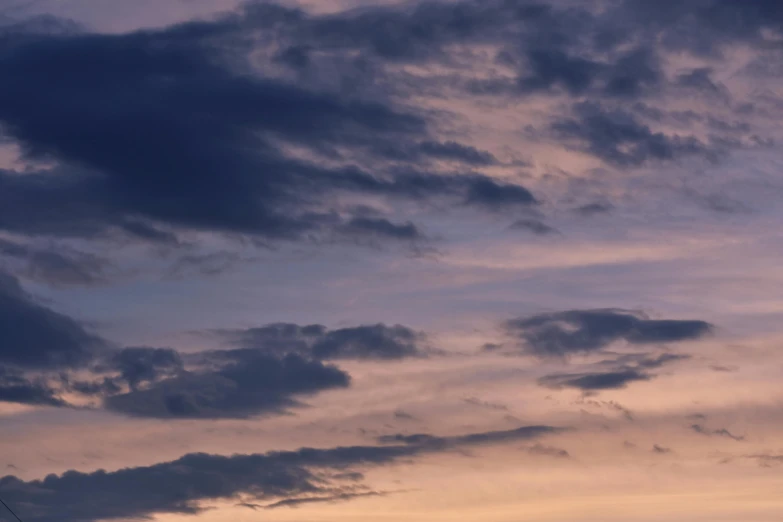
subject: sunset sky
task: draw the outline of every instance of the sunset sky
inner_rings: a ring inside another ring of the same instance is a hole
[[[226,522],[780,522],[783,518],[783,151],[783,3],[779,0],[475,0],[471,1],[313,0],[249,3],[231,0],[0,0],[0,498],[25,522],[161,521]],[[0,521],[16,520],[0,508]]]

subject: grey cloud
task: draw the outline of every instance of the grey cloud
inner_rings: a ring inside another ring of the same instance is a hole
[[[361,236],[366,235],[375,237],[390,238],[401,240],[413,241],[426,239],[424,235],[416,225],[410,222],[400,224],[394,223],[385,218],[355,217],[350,219],[345,225],[343,230],[349,233],[350,236]]]
[[[134,391],[142,382],[153,382],[158,380],[161,376],[173,374],[180,372],[184,369],[183,361],[178,352],[172,349],[166,348],[136,347],[127,347],[113,354],[108,362],[108,368],[119,371],[120,375]]]
[[[688,156],[699,156],[712,160],[721,152],[714,149],[692,136],[685,138],[653,131],[649,126],[640,121],[632,114],[620,108],[611,108],[595,102],[581,102],[574,105],[572,115],[556,121],[550,126],[556,137],[575,142],[580,149],[609,163],[619,166],[639,166],[650,161],[672,160]]]
[[[297,507],[304,504],[323,503],[329,503],[342,502],[364,497],[373,497],[384,496],[389,494],[385,492],[371,491],[370,492],[352,493],[354,492],[335,494],[337,495],[314,497],[306,497],[291,499],[286,499],[264,506],[265,509],[274,509],[284,507]]]
[[[464,145],[454,141],[440,142],[435,142],[429,141],[421,143],[420,147],[421,153],[437,158],[447,160],[453,160],[472,165],[481,166],[486,166],[496,164],[497,160],[490,152],[479,150],[473,147]]]
[[[53,286],[92,285],[104,282],[106,278],[106,271],[109,266],[109,262],[93,254],[73,250],[62,245],[49,248],[39,248],[26,244],[0,239],[0,255],[20,260],[24,262],[22,273],[30,279]]]
[[[136,220],[127,220],[120,225],[120,229],[128,235],[153,243],[157,243],[167,245],[175,245],[179,243],[176,234],[157,228],[147,223]]]
[[[184,372],[177,376],[159,381],[146,388],[108,397],[104,401],[105,407],[112,411],[132,416],[172,419],[193,418],[241,418],[266,413],[280,413],[289,408],[301,405],[300,398],[320,391],[348,387],[351,378],[338,368],[292,354],[279,358],[257,353],[211,371]]]
[[[611,359],[600,361],[594,364],[585,365],[587,369],[580,372],[557,373],[546,375],[537,381],[542,386],[555,389],[572,388],[581,390],[587,394],[603,390],[622,389],[635,382],[650,381],[658,376],[650,371],[669,364],[690,359],[691,356],[671,353],[664,353],[659,355],[643,354],[624,354]],[[593,404],[605,404],[623,413],[629,420],[633,420],[632,414],[626,409],[613,401]]]
[[[555,374],[549,375],[539,379],[539,383],[543,386],[557,389],[566,387],[579,389],[587,392],[592,391],[625,388],[630,382],[645,381],[650,380],[653,376],[633,369],[629,369],[619,371],[595,373]]]
[[[421,334],[401,325],[389,326],[379,324],[377,325],[338,329],[329,332],[312,346],[313,356],[318,359],[399,359],[407,357],[422,355],[423,351],[418,344],[424,339]]]
[[[58,397],[57,391],[50,387],[45,378],[31,379],[18,372],[0,366],[0,402],[8,402],[22,404],[45,406],[62,407],[67,406],[67,403]]]
[[[629,353],[618,355],[612,358],[600,361],[595,365],[605,369],[632,368],[639,370],[648,370],[661,368],[667,364],[692,359],[689,355],[666,352],[655,355],[651,353]]]
[[[225,330],[216,332],[220,338],[238,347],[234,349],[211,351],[185,355],[170,349],[142,347],[124,349],[114,353],[96,366],[96,373],[117,372],[118,377],[103,382],[71,384],[72,389],[104,395],[104,405],[109,410],[132,416],[173,419],[186,418],[240,418],[262,414],[277,414],[301,405],[301,398],[326,390],[344,388],[350,385],[350,375],[325,361],[348,360],[397,360],[409,357],[421,357],[427,354],[424,335],[401,325],[388,326],[383,324],[368,325],[330,330],[322,325],[299,325],[287,323],[277,323],[247,330]],[[117,393],[116,382],[125,382],[131,387],[129,392]]]
[[[339,447],[327,449],[303,448],[299,450],[245,455],[222,456],[200,453],[188,454],[174,461],[110,471],[99,470],[88,474],[72,470],[59,475],[50,475],[44,479],[26,481],[14,476],[0,477],[0,495],[28,522],[88,522],[111,519],[143,518],[158,514],[197,514],[207,510],[206,501],[221,499],[242,499],[246,505],[256,505],[260,502],[272,502],[280,507],[309,499],[350,500],[355,493],[372,494],[372,491],[348,489],[332,481],[322,471],[352,471],[352,468],[390,464],[398,460],[451,449],[465,445],[500,443],[557,433],[557,428],[540,426],[521,428],[507,432],[478,433],[444,438],[433,436],[421,443],[402,441],[393,445]],[[432,444],[433,440],[448,441],[442,444]]]
[[[409,357],[424,356],[427,352],[424,334],[401,325],[374,324],[330,330],[322,325],[299,326],[294,324],[280,323],[238,331],[220,331],[221,336],[245,350],[273,354],[295,353],[320,360],[363,359],[391,360]],[[224,356],[243,356],[243,351],[224,352]]]
[[[625,0],[618,11],[618,19],[624,19],[627,23],[638,24],[640,29],[650,34],[656,34],[664,46],[674,50],[687,51],[697,55],[719,56],[723,49],[728,45],[739,42],[755,45],[763,44],[765,29],[780,33],[783,28],[783,12],[779,3],[774,0],[759,0],[751,2],[735,2],[731,0],[708,0],[684,3],[673,0],[664,0],[653,5],[643,0]]]
[[[640,345],[683,341],[701,338],[711,332],[713,327],[708,322],[697,320],[652,320],[642,314],[620,309],[595,309],[591,310],[572,310],[538,315],[507,321],[504,325],[507,332],[521,341],[520,347],[527,353],[542,357],[556,356],[560,357],[578,353],[596,352],[617,341],[624,341],[632,345]]]
[[[482,400],[476,397],[470,397],[462,400],[466,403],[475,406],[490,410],[501,411],[509,411],[509,409],[506,405],[499,403]]]
[[[771,467],[775,465],[783,464],[783,455],[770,453],[757,453],[759,454],[746,455],[745,458],[749,459],[753,459],[757,461],[760,466],[765,467]]]
[[[702,424],[694,424],[690,426],[691,430],[695,432],[703,435],[712,436],[716,436],[729,438],[736,441],[741,441],[745,440],[744,436],[738,436],[734,435],[725,428],[713,430],[705,428]]]
[[[688,360],[692,357],[688,355],[668,353],[665,353],[660,355],[651,357],[649,356],[643,356],[635,361],[636,366],[645,369],[654,369],[659,368],[669,363],[674,362]]]
[[[719,85],[712,80],[711,76],[713,72],[711,68],[705,67],[693,69],[689,71],[678,74],[676,78],[676,84],[683,87],[694,89],[702,93],[707,94],[718,95],[728,97],[725,87]]]
[[[520,428],[450,437],[441,437],[423,433],[407,435],[403,434],[386,435],[379,437],[378,442],[386,444],[403,444],[423,447],[444,449],[475,445],[492,444],[537,438],[547,434],[556,434],[565,430],[550,426],[526,426]]]
[[[89,397],[104,397],[117,394],[123,392],[123,383],[119,379],[111,377],[104,377],[100,379],[90,380],[86,380],[74,379],[70,376],[61,372],[59,376],[59,382],[61,390],[80,394]]]
[[[304,13],[274,6],[248,8],[238,14],[207,22],[193,22],[161,29],[114,35],[86,33],[7,35],[0,58],[0,74],[9,79],[0,88],[0,100],[15,100],[0,104],[0,122],[30,160],[46,159],[56,167],[22,175],[0,170],[0,228],[17,233],[97,238],[117,233],[156,243],[176,244],[176,231],[193,230],[247,235],[266,240],[306,240],[328,233],[366,233],[406,240],[419,235],[415,224],[395,224],[385,217],[372,222],[339,212],[331,197],[347,192],[360,196],[376,196],[425,204],[438,198],[489,209],[536,204],[535,198],[522,186],[498,183],[478,173],[418,172],[417,158],[410,159],[403,173],[386,167],[379,151],[390,142],[425,156],[481,166],[493,163],[493,156],[464,144],[435,140],[424,118],[382,99],[359,99],[344,91],[311,90],[308,84],[246,74],[246,63],[254,45],[252,34],[301,23]],[[56,96],[42,86],[54,77],[58,82]],[[310,160],[290,155],[290,148],[309,151]],[[365,157],[371,170],[355,164]],[[94,111],[94,106],[113,107],[112,111]]]
[[[489,152],[451,140],[443,142],[437,141],[423,141],[419,143],[385,143],[375,148],[374,152],[390,160],[398,162],[415,162],[431,164],[432,160],[449,161],[465,166],[476,167],[492,166],[500,162]]]
[[[575,209],[575,212],[584,216],[592,216],[602,214],[610,213],[614,208],[611,204],[599,203],[591,203],[580,206]]]
[[[551,446],[548,446],[538,443],[524,449],[531,455],[554,457],[557,458],[570,458],[570,455],[568,451],[564,449]]]
[[[510,227],[512,229],[530,232],[536,235],[543,236],[559,234],[558,230],[539,220],[533,219],[522,219],[514,222]]]
[[[10,275],[0,272],[0,335],[4,341],[0,344],[0,364],[27,369],[48,369],[80,366],[89,362],[95,354],[105,349],[107,345],[105,341],[87,331],[82,324],[69,317],[54,311],[40,304],[22,288],[18,280]]]
[[[239,253],[228,251],[217,251],[204,254],[187,254],[178,257],[168,271],[168,276],[174,278],[178,278],[191,273],[196,273],[203,276],[215,276],[228,271],[237,264],[243,261],[247,261]]]
[[[417,420],[417,418],[411,414],[405,411],[401,410],[396,410],[393,415],[395,419],[410,421]]]
[[[491,47],[514,77],[503,89],[485,85],[484,94],[561,93],[583,100],[551,126],[552,136],[612,164],[625,167],[692,156],[716,158],[735,142],[717,138],[709,142],[654,131],[627,102],[661,95],[671,85],[708,90],[714,85],[707,69],[692,69],[669,81],[661,71],[661,40],[670,48],[698,52],[697,40],[761,42],[762,28],[780,30],[779,8],[766,0],[752,3],[706,0],[684,6],[668,1],[653,9],[641,1],[570,4],[489,0],[378,7],[322,15],[271,4],[252,4],[221,18],[132,33],[107,35],[70,29],[44,31],[20,26],[3,32],[0,72],[6,79],[0,90],[0,118],[6,135],[20,146],[28,161],[43,159],[56,167],[23,175],[0,170],[0,228],[18,233],[97,238],[117,233],[148,242],[174,245],[183,229],[247,235],[263,241],[300,240],[354,234],[405,241],[422,238],[421,226],[393,213],[369,219],[344,211],[333,203],[342,193],[426,205],[448,199],[452,205],[470,204],[482,211],[508,210],[537,204],[537,198],[524,186],[500,183],[482,174],[448,171],[441,163],[459,163],[457,169],[499,164],[491,153],[436,134],[436,115],[391,101],[408,94],[441,88],[437,78],[415,79],[399,72],[399,63],[447,64],[459,78],[443,88],[461,88],[472,75],[472,61],[453,54],[450,44]],[[250,55],[275,56],[259,65],[265,76],[248,74]],[[53,77],[59,82],[55,95],[46,87]]]
[[[714,365],[710,365],[710,369],[716,372],[721,372],[728,373],[735,372],[739,370],[739,367],[734,366]]]
[[[598,95],[623,98],[640,96],[663,82],[663,75],[659,67],[657,54],[650,48],[637,48],[619,56],[610,62],[581,57],[576,49],[573,55],[559,48],[533,48],[526,52],[527,70],[517,79],[517,87],[522,93],[542,90],[551,92],[554,87],[562,87],[565,91],[574,96],[584,95],[592,91]]]

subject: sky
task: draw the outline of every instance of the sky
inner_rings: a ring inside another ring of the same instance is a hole
[[[783,4],[776,0],[444,0],[439,2],[338,0],[263,3],[234,0],[0,0],[0,498],[25,522],[161,521],[379,522],[775,522],[783,519],[783,332],[783,233],[783,151]]]

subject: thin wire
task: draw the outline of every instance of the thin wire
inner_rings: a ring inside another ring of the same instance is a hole
[[[0,498],[0,504],[1,504],[15,517],[18,522],[23,522],[21,518],[1,499],[3,498]]]

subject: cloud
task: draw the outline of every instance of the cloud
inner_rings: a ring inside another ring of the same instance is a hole
[[[630,36],[615,30],[613,39],[606,38],[610,26],[591,5],[570,5],[566,8],[534,2],[464,2],[422,4],[406,9],[383,8],[363,10],[360,14],[344,13],[321,18],[302,16],[290,24],[291,39],[296,41],[284,53],[294,68],[315,70],[318,62],[309,51],[315,47],[328,56],[351,51],[360,53],[370,63],[441,63],[453,67],[461,63],[449,54],[448,46],[453,43],[495,46],[497,64],[511,69],[513,78],[475,80],[464,82],[473,93],[515,95],[567,93],[570,97],[591,94],[610,97],[642,96],[663,82],[657,55],[650,46],[635,45]]]
[[[551,446],[548,446],[538,443],[524,449],[530,454],[538,456],[545,456],[559,458],[570,458],[569,452],[563,449]]]
[[[107,365],[109,369],[119,371],[120,375],[134,391],[142,382],[155,382],[162,376],[183,371],[184,365],[179,353],[172,349],[166,348],[136,347],[127,347],[111,355]]]
[[[493,164],[493,155],[456,142],[433,140],[425,119],[383,100],[358,99],[344,93],[310,89],[285,79],[249,73],[247,31],[265,30],[269,13],[291,22],[302,14],[268,5],[261,14],[253,9],[211,22],[193,22],[162,29],[114,35],[83,33],[10,35],[0,55],[0,75],[11,80],[0,85],[0,101],[13,99],[15,103],[0,103],[0,121],[6,134],[18,142],[28,161],[51,161],[56,166],[23,174],[0,170],[0,228],[17,233],[91,237],[122,233],[145,241],[175,243],[174,229],[246,234],[267,240],[307,239],[327,231],[349,235],[357,233],[407,240],[420,236],[416,225],[348,215],[334,202],[343,192],[421,203],[442,197],[485,208],[535,205],[536,199],[522,186],[500,183],[478,173],[417,172],[417,159],[422,156],[477,166]],[[418,152],[403,173],[385,167],[381,150],[390,142]],[[42,86],[53,79],[59,83],[56,96]],[[371,172],[360,168],[361,157],[374,166]]]
[[[118,226],[121,230],[130,236],[153,243],[168,245],[178,245],[179,241],[176,235],[172,233],[155,227],[147,223],[135,220],[126,220]]]
[[[659,3],[654,8],[643,0],[626,0],[622,5],[618,15],[624,16],[627,23],[638,24],[648,33],[658,34],[662,45],[672,50],[687,51],[699,56],[707,55],[713,57],[719,55],[727,45],[740,42],[755,45],[762,44],[765,38],[764,30],[780,31],[783,26],[783,14],[779,3],[774,0],[762,0],[755,2],[734,2],[730,0],[707,0],[695,3],[682,4],[672,0],[667,0]]]
[[[58,397],[56,391],[49,387],[45,379],[30,379],[19,373],[0,366],[0,402],[6,402],[33,405],[61,407],[67,406],[67,403]]]
[[[617,341],[624,341],[632,345],[639,345],[674,342],[698,339],[710,333],[713,327],[708,322],[697,320],[652,320],[642,314],[620,309],[594,309],[590,310],[572,310],[538,315],[510,320],[503,324],[507,332],[518,339],[524,352],[541,357],[560,357],[572,354],[597,352]]]
[[[421,334],[401,325],[389,326],[379,324],[371,326],[364,326],[334,330],[329,332],[315,343],[311,348],[313,356],[318,359],[398,359],[420,355],[424,352],[417,344],[423,339]]]
[[[347,359],[370,360],[390,360],[422,356],[427,353],[424,334],[401,325],[390,326],[383,324],[367,325],[330,330],[321,325],[312,325],[302,326],[286,323],[279,323],[245,330],[223,331],[217,332],[226,340],[240,347],[239,351],[222,352],[225,357],[242,357],[247,353],[266,353],[274,355],[293,353],[320,360],[343,360]]]
[[[427,141],[420,144],[419,148],[422,153],[438,159],[458,161],[466,164],[478,166],[489,166],[497,163],[498,161],[491,153],[477,149],[454,141],[440,142]]]
[[[371,492],[353,493],[342,493],[330,496],[314,497],[307,497],[292,499],[286,499],[264,506],[265,509],[274,509],[284,507],[297,507],[304,504],[342,502],[364,497],[372,497],[385,496],[389,493],[384,492],[370,491]]]
[[[631,383],[649,381],[657,377],[651,370],[659,369],[668,364],[691,359],[690,356],[671,353],[664,353],[657,355],[632,353],[634,354],[622,354],[610,359],[583,365],[585,370],[578,372],[556,373],[543,376],[537,381],[540,386],[554,389],[573,388],[583,391],[586,395],[603,390],[624,389]],[[623,413],[628,420],[633,420],[633,416],[627,409],[612,401],[600,403],[593,401],[592,405],[605,405]]]
[[[0,494],[27,522],[87,522],[100,520],[142,518],[165,513],[194,515],[206,509],[204,502],[221,499],[243,499],[244,504],[273,501],[272,506],[280,507],[305,502],[349,500],[360,494],[372,495],[372,491],[356,491],[356,485],[347,490],[322,471],[342,471],[361,466],[376,466],[393,463],[398,460],[468,445],[500,443],[557,433],[556,427],[524,427],[506,432],[476,433],[453,437],[432,437],[421,443],[407,442],[382,446],[355,446],[324,449],[309,448],[260,454],[223,456],[200,453],[188,454],[174,461],[110,471],[99,470],[89,473],[70,470],[60,475],[52,474],[42,480],[23,480],[14,476],[0,477]],[[433,445],[434,440],[445,442]]]
[[[216,251],[203,254],[186,254],[178,257],[171,267],[168,272],[169,277],[176,278],[181,277],[186,274],[195,273],[205,276],[212,276],[224,273],[239,263],[246,260],[239,253],[228,251]]]
[[[530,232],[536,235],[543,236],[555,234],[559,234],[559,231],[539,220],[533,219],[522,219],[514,222],[510,227],[512,229]]]
[[[61,397],[66,393],[76,393],[91,399],[100,399],[107,410],[131,416],[172,419],[187,418],[242,418],[262,414],[277,414],[301,405],[301,398],[323,391],[349,387],[350,375],[326,361],[345,360],[373,360],[388,361],[428,355],[424,334],[400,325],[368,325],[330,330],[323,326],[279,323],[246,330],[217,332],[223,339],[240,347],[234,349],[184,353],[168,348],[144,347],[113,348],[104,341],[85,332],[77,322],[35,304],[21,289],[16,281],[8,275],[6,293],[15,298],[3,308],[0,294],[0,327],[4,316],[9,326],[29,325],[35,336],[28,332],[16,333],[11,328],[6,338],[12,340],[18,335],[19,345],[8,343],[0,355],[0,401],[56,406],[69,405]]]
[[[652,369],[656,369],[673,362],[682,361],[692,358],[688,355],[669,353],[665,353],[657,356],[644,355],[635,357],[629,356],[617,359],[617,361],[624,360],[633,363],[637,368]]]
[[[274,4],[252,4],[215,19],[122,34],[85,33],[61,21],[50,20],[46,31],[27,23],[4,29],[0,66],[0,101],[0,121],[4,136],[19,146],[31,168],[23,172],[0,170],[0,229],[22,234],[102,238],[117,234],[152,243],[177,245],[180,232],[203,231],[249,236],[262,242],[343,238],[409,242],[425,240],[423,225],[411,221],[402,209],[436,204],[469,205],[482,212],[523,208],[539,203],[531,190],[515,183],[503,183],[472,169],[511,164],[451,133],[439,132],[450,111],[394,100],[442,97],[466,88],[506,99],[533,94],[565,97],[570,111],[555,118],[545,136],[559,146],[575,147],[618,167],[696,156],[714,159],[732,144],[720,139],[701,140],[692,133],[670,134],[651,128],[641,111],[631,110],[642,100],[654,102],[697,88],[704,92],[714,85],[708,68],[695,67],[668,79],[662,66],[669,50],[703,53],[701,41],[762,43],[764,28],[779,28],[777,7],[743,7],[716,0],[683,7],[669,2],[653,10],[638,0],[571,5],[491,0],[423,4],[318,14]],[[353,199],[384,199],[386,214],[370,218],[352,213],[339,203],[346,194]],[[503,74],[476,82],[475,66],[483,66],[488,52]],[[550,233],[548,228],[523,220],[519,226],[536,234]],[[428,72],[412,75],[404,66],[415,63]],[[59,83],[56,96],[43,86],[53,79]]]
[[[761,467],[771,467],[775,465],[783,464],[783,455],[774,454],[770,453],[760,453],[758,454],[747,455],[743,456],[748,459],[752,459],[756,460]]]
[[[522,94],[541,90],[550,92],[559,87],[572,96],[580,96],[592,91],[596,94],[612,97],[637,97],[664,82],[657,55],[653,50],[646,48],[633,49],[619,56],[610,62],[581,57],[576,49],[572,54],[554,46],[530,49],[526,53],[527,70],[517,80],[517,87]]]
[[[477,445],[492,444],[537,438],[547,434],[561,433],[563,429],[550,426],[525,426],[516,429],[486,432],[452,437],[440,437],[423,433],[408,435],[401,434],[385,435],[378,438],[379,442],[385,444],[403,444],[431,448],[447,449],[457,447]]]
[[[257,353],[247,354],[239,360],[210,371],[184,372],[180,375],[159,381],[148,387],[108,397],[104,401],[105,407],[112,411],[132,416],[170,419],[193,418],[241,418],[266,413],[280,413],[291,407],[300,405],[299,398],[325,390],[348,387],[351,378],[338,368],[292,354],[279,358]]]
[[[0,239],[0,255],[23,261],[24,265],[21,272],[30,279],[56,287],[77,285],[84,286],[97,284],[105,281],[106,270],[109,266],[109,262],[93,254],[76,251],[61,245],[55,248],[36,248],[26,244]]]
[[[374,152],[389,160],[405,163],[421,163],[433,166],[435,161],[451,162],[463,167],[485,167],[499,164],[499,160],[492,153],[451,140],[449,141],[428,141],[405,143],[385,143],[374,149]]]
[[[90,361],[94,355],[107,347],[106,342],[86,330],[82,324],[69,317],[54,311],[40,304],[22,288],[18,280],[11,275],[0,272],[0,336],[4,340],[0,345],[0,365],[24,369],[55,369],[82,366]]]
[[[597,373],[555,374],[549,375],[539,379],[539,383],[543,386],[558,389],[566,387],[571,388],[576,388],[588,392],[590,391],[625,388],[630,382],[644,381],[651,380],[652,376],[648,374],[632,369],[618,371]]]
[[[581,102],[573,105],[573,115],[556,121],[550,126],[556,137],[569,141],[574,141],[580,149],[609,163],[619,166],[639,166],[650,161],[672,160],[688,156],[698,155],[710,159],[715,158],[718,152],[692,136],[669,135],[651,130],[650,127],[640,121],[632,114],[620,108],[610,108],[596,102]]]
[[[506,209],[513,206],[527,206],[537,204],[538,202],[531,192],[521,186],[504,183],[499,183],[488,178],[480,177],[474,177],[469,184],[466,199],[466,203],[493,209]]]
[[[591,203],[580,206],[575,209],[575,212],[584,216],[592,216],[602,214],[610,213],[614,208],[611,204],[599,203]]]
[[[403,410],[397,410],[393,413],[393,417],[396,419],[406,421],[411,421],[418,420],[415,416]]]
[[[713,72],[711,68],[707,67],[699,67],[677,75],[676,80],[677,85],[693,89],[705,94],[709,94],[725,96],[726,94],[725,89],[714,82],[711,77]]]
[[[736,436],[731,433],[726,429],[721,429],[711,430],[706,428],[700,424],[694,424],[690,426],[691,430],[695,432],[703,435],[712,436],[716,436],[729,438],[736,441],[742,441],[746,439],[742,436]]]
[[[506,405],[499,403],[482,400],[476,397],[470,397],[463,399],[463,403],[464,402],[471,405],[490,410],[499,411],[509,411],[509,409]]]
[[[385,218],[378,218],[362,216],[358,216],[351,219],[340,229],[352,237],[356,237],[359,241],[364,238],[375,239],[393,239],[403,241],[409,241],[413,243],[426,241],[426,237],[419,228],[413,223],[409,221],[404,223],[395,223]]]

